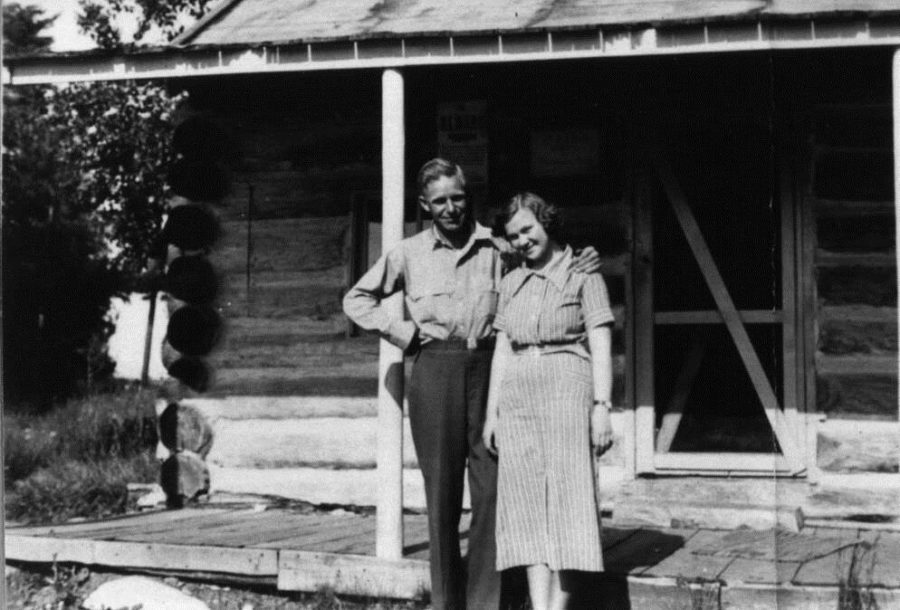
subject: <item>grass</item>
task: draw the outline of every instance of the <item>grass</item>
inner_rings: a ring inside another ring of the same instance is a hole
[[[155,391],[131,386],[71,401],[37,416],[22,409],[8,408],[4,416],[4,467],[6,491],[6,519],[31,523],[58,523],[76,517],[94,518],[124,512],[127,508],[127,482],[154,482],[158,477],[158,466],[153,454],[157,442],[156,421],[154,407]]]

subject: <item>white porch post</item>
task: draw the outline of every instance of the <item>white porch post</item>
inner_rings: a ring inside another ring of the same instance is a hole
[[[900,47],[895,52],[893,58],[892,80],[893,138],[894,170],[894,178],[895,198],[894,202],[895,218],[895,235],[900,235]],[[900,279],[900,249],[896,249],[898,281]],[[900,404],[897,409],[900,410]]]
[[[376,557],[399,560],[402,556],[403,539],[402,516],[403,495],[402,466],[404,378],[402,350],[382,338],[379,351],[378,435],[377,446],[377,463],[378,493],[376,519]],[[395,69],[386,69],[382,77],[382,253],[392,250],[403,237],[404,217],[405,133],[404,126],[404,84],[402,74]],[[403,314],[403,303],[401,295],[396,295],[382,304],[390,314],[400,318]]]

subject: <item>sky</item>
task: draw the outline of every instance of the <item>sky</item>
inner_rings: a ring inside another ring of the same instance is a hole
[[[34,5],[44,10],[45,16],[59,15],[53,25],[41,34],[53,37],[51,50],[56,52],[65,51],[72,51],[89,49],[95,46],[90,38],[79,33],[76,21],[76,14],[78,6],[77,0],[19,0],[19,4],[26,5]]]
[[[41,34],[53,37],[51,50],[55,52],[78,51],[94,48],[96,46],[89,37],[80,33],[76,20],[76,15],[78,11],[78,0],[13,0],[22,5],[34,5],[44,10],[45,16],[50,17],[54,15],[59,15],[53,24]],[[129,27],[129,21],[132,25],[135,21],[126,16],[120,20],[120,30],[126,33],[135,26]],[[152,30],[141,42],[151,44],[164,43],[162,36],[154,38]]]

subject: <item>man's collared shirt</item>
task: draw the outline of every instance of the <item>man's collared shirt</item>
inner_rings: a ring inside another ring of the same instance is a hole
[[[492,236],[491,230],[476,222],[466,246],[456,250],[434,226],[404,240],[390,252],[382,256],[344,297],[343,305],[345,313],[363,329],[378,331],[393,344],[403,348],[409,345],[418,327],[421,341],[455,339],[482,339],[492,336],[498,297],[498,287],[504,271],[503,253],[509,249],[506,241]],[[404,293],[405,303],[412,320],[398,320],[385,313],[380,306],[381,300],[400,291]]]

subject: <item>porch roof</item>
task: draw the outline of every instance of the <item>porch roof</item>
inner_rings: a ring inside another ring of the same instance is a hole
[[[450,36],[553,31],[615,26],[654,26],[722,21],[741,22],[764,20],[832,17],[846,19],[853,16],[870,17],[882,14],[900,14],[900,5],[894,0],[488,0],[266,0],[229,0],[177,40],[176,44],[229,46],[247,44],[350,40],[410,36]]]
[[[118,52],[93,51],[4,59],[3,82],[12,85],[94,80],[145,79],[217,75],[456,64],[471,64],[630,56],[886,45],[900,46],[900,2],[892,0],[452,0],[223,0],[222,4],[168,46],[140,47]]]

